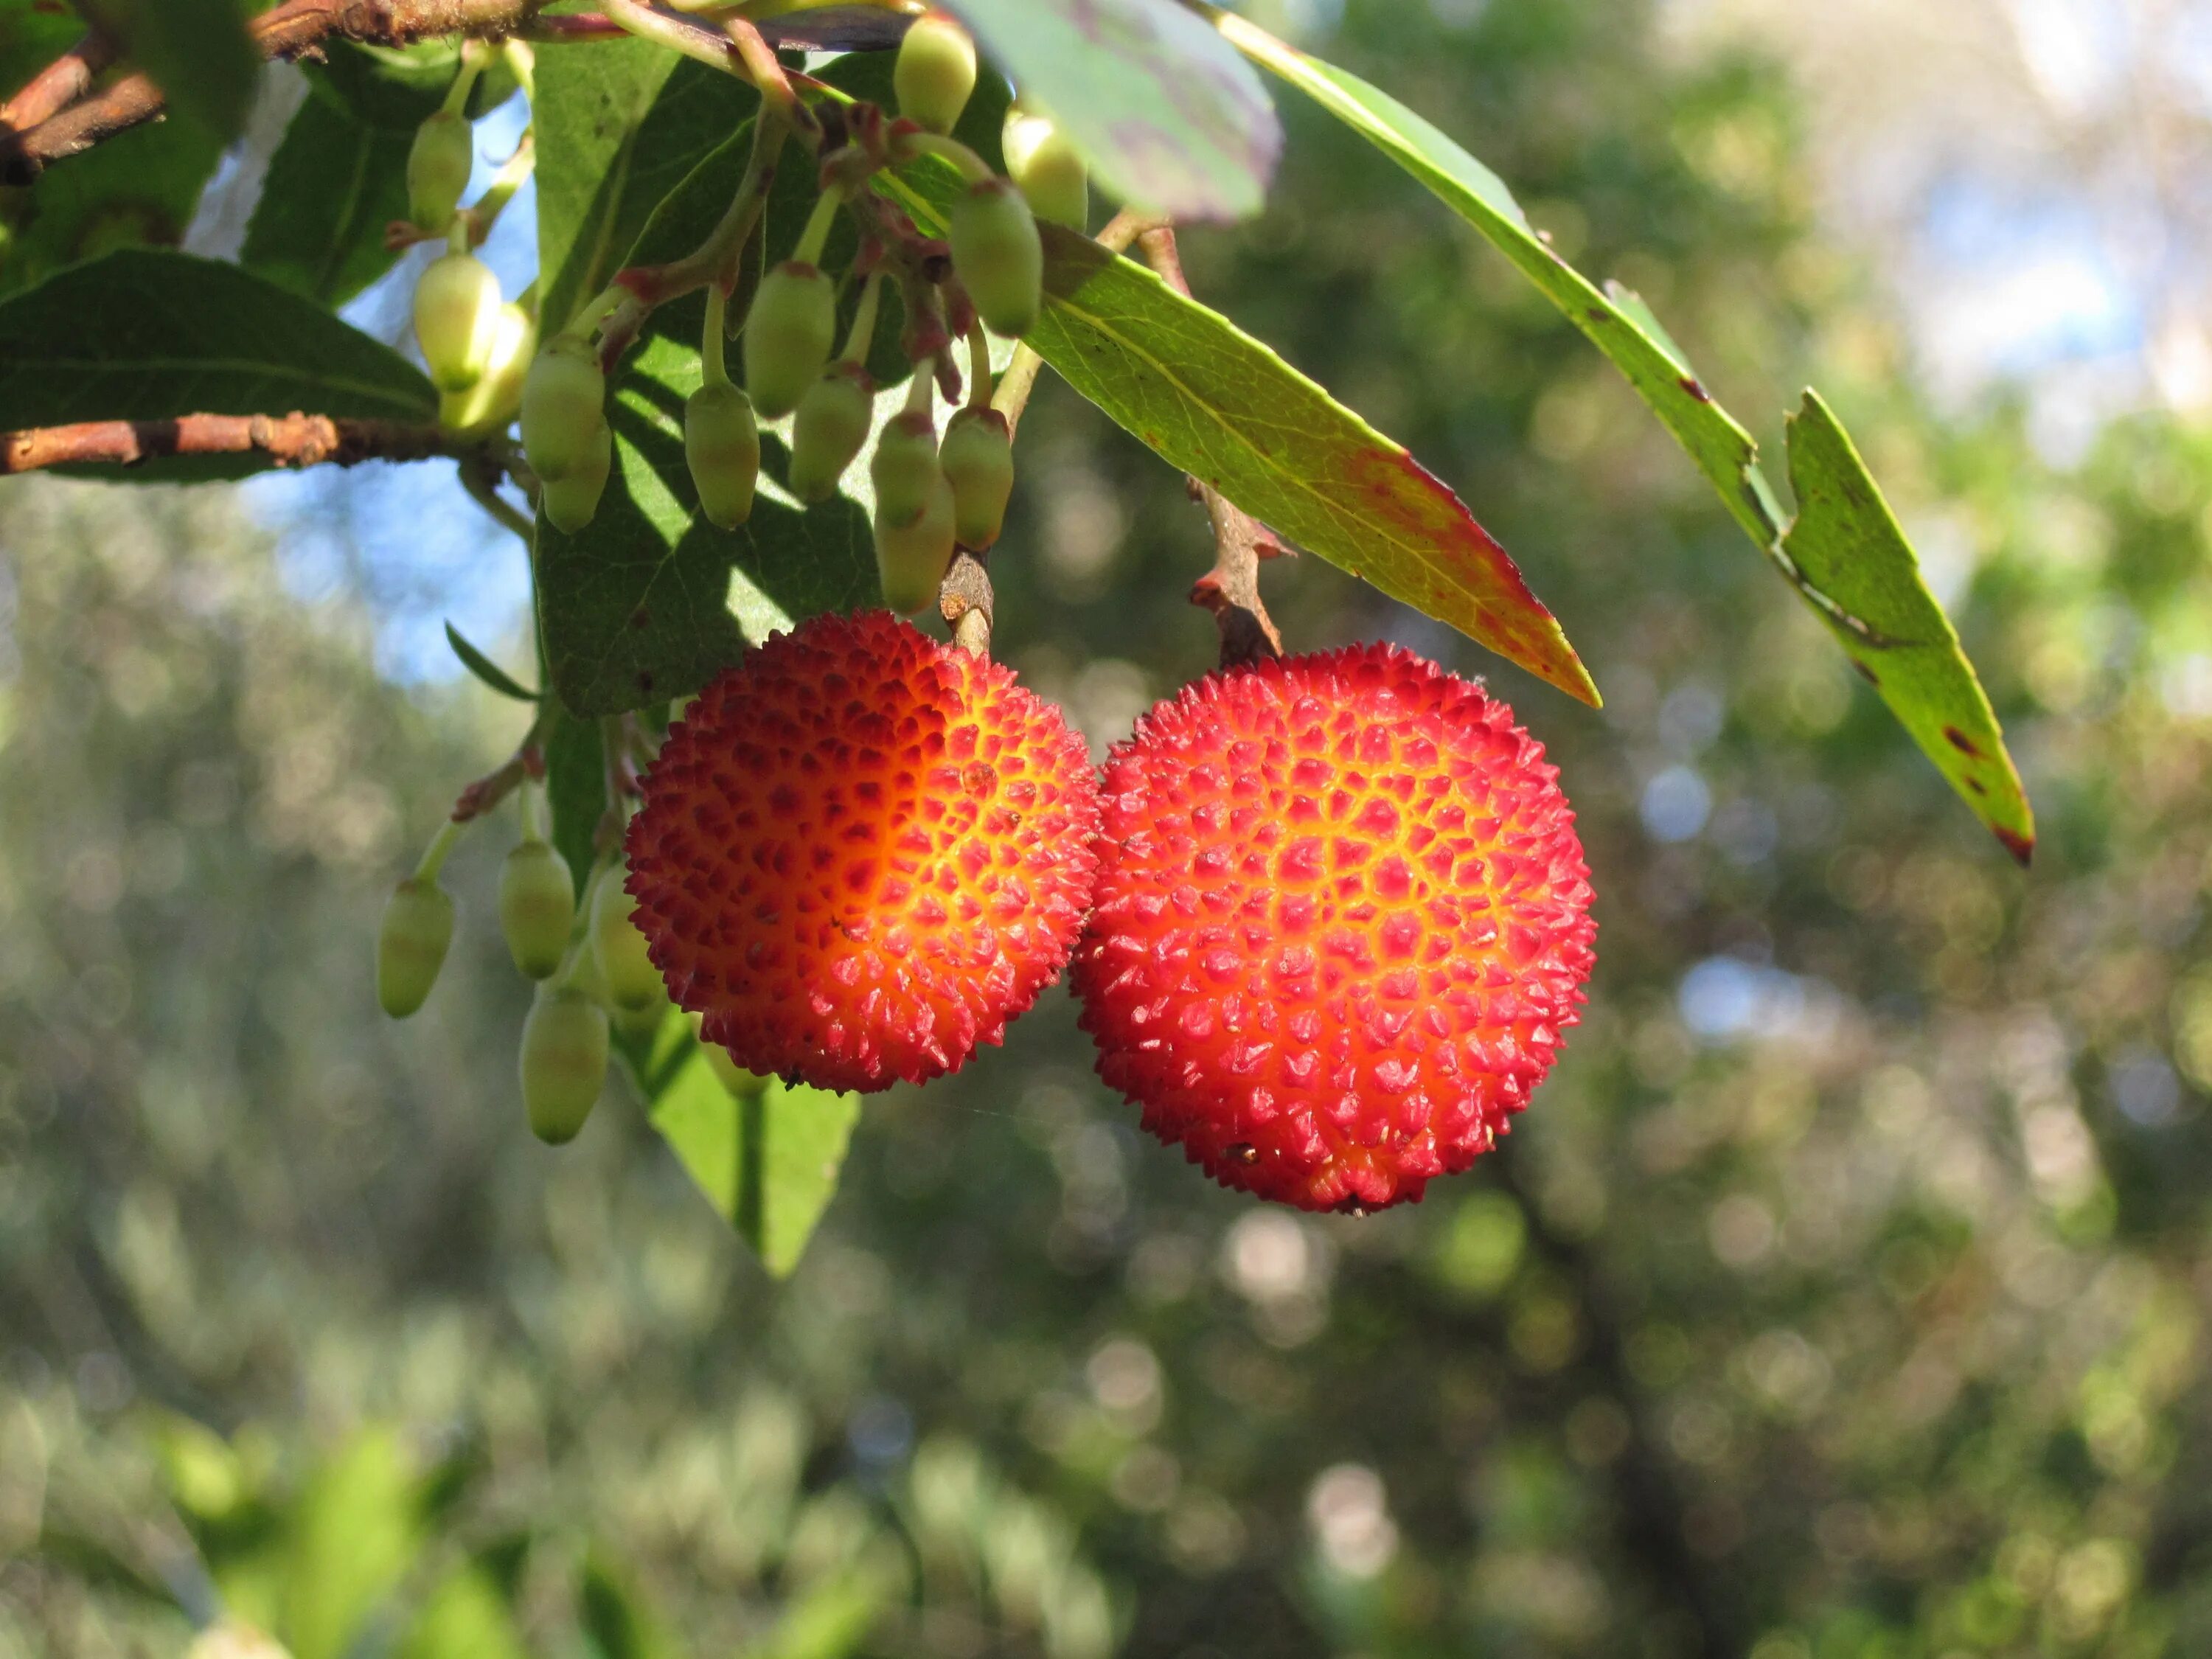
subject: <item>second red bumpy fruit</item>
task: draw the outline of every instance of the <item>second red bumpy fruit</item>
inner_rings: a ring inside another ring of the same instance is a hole
[[[834,1090],[877,1090],[953,1071],[1027,1008],[1062,969],[1079,932],[1096,866],[1097,784],[1081,741],[1004,666],[938,643],[884,612],[819,616],[752,652],[712,683],[672,728],[644,784],[645,804],[629,829],[629,886],[653,959],[679,1006],[702,1015],[702,1040],[726,1047],[738,1066]]]
[[[1593,963],[1590,884],[1571,811],[1540,749],[1482,689],[1396,647],[1369,645],[1211,677],[1152,710],[1108,761],[1097,902],[1073,969],[1104,1079],[1143,1109],[1145,1124],[1224,1184],[1310,1210],[1364,1209],[1418,1200],[1430,1178],[1464,1170],[1492,1146],[1552,1066]]]

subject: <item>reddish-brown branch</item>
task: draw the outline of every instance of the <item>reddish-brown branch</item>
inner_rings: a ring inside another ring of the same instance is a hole
[[[550,0],[287,0],[250,22],[250,33],[264,57],[289,58],[310,52],[330,37],[375,45],[400,47],[429,37],[457,33],[491,37],[514,33]],[[27,185],[52,162],[75,155],[163,114],[166,102],[159,88],[144,75],[129,75],[90,96],[0,136],[0,183]],[[63,72],[57,64],[40,76]]]
[[[52,118],[88,91],[94,76],[112,61],[113,49],[106,36],[94,31],[48,65],[0,108],[0,137],[21,133]]]
[[[1285,554],[1284,544],[1261,523],[1236,507],[1208,483],[1192,477],[1191,490],[1206,508],[1217,545],[1215,566],[1194,584],[1189,599],[1213,614],[1219,634],[1221,661],[1225,669],[1282,655],[1282,640],[1262,601],[1257,576],[1261,562]],[[1185,297],[1191,297],[1172,226],[1155,223],[1136,230],[1134,240],[1161,278]]]
[[[140,422],[109,421],[0,433],[0,476],[70,465],[136,465],[154,459],[179,456],[259,455],[274,466],[295,468],[325,464],[352,465],[371,459],[412,460],[458,453],[454,441],[434,425],[373,420],[345,420],[296,412],[281,416],[196,414],[167,420]]]

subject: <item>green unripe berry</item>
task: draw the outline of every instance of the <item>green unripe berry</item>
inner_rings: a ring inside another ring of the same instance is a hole
[[[939,457],[939,444],[932,416],[924,411],[908,410],[892,417],[879,437],[870,466],[877,520],[898,527],[912,523],[924,510],[944,477]]]
[[[829,362],[836,334],[836,288],[830,278],[811,264],[789,260],[767,273],[756,294],[744,331],[745,386],[760,418],[773,421],[792,412]]]
[[[975,89],[979,76],[975,41],[959,22],[942,10],[933,10],[914,21],[903,37],[894,67],[894,88],[900,113],[933,132],[949,133],[959,118]]]
[[[972,185],[954,207],[948,231],[954,267],[986,325],[1003,337],[1019,337],[1035,325],[1042,303],[1042,250],[1034,214],[1021,193],[1005,179],[991,179]]]
[[[564,857],[547,842],[525,840],[512,849],[502,864],[498,889],[498,913],[502,934],[516,969],[531,980],[544,980],[557,969],[566,952],[574,916],[574,892],[571,872]]]
[[[934,487],[919,514],[903,525],[890,523],[879,510],[873,526],[879,582],[886,607],[905,615],[926,611],[934,603],[955,550],[955,504],[951,488],[939,473]]]
[[[866,373],[857,365],[836,364],[810,387],[798,406],[794,420],[789,467],[789,488],[801,501],[811,503],[824,501],[836,493],[843,476],[866,442],[873,421],[873,401]]]
[[[663,979],[651,961],[646,939],[634,922],[634,902],[613,872],[599,882],[591,919],[592,947],[611,1002],[619,1009],[635,1010],[648,1006],[666,996]]]
[[[1089,216],[1088,170],[1086,163],[1056,123],[1047,118],[1015,108],[1009,111],[1001,139],[1006,170],[1038,219],[1057,223],[1081,234],[1086,228]]]
[[[501,307],[490,360],[483,378],[465,392],[441,393],[440,422],[447,430],[467,434],[486,434],[505,428],[519,410],[536,344],[536,324],[529,311],[512,301]]]
[[[495,274],[470,253],[453,252],[438,258],[423,270],[414,295],[413,319],[418,341],[433,382],[443,392],[465,392],[476,384],[489,368],[500,324],[502,300]]]
[[[421,1009],[438,979],[453,935],[455,912],[453,899],[431,879],[410,878],[399,883],[387,902],[380,927],[376,963],[377,994],[381,1008],[391,1018],[405,1018]]]
[[[542,1141],[556,1146],[573,1140],[586,1121],[604,1087],[610,1048],[608,1014],[580,989],[541,989],[525,1020],[519,1059],[520,1085],[532,1129]]]
[[[752,403],[743,390],[726,380],[702,386],[686,402],[684,431],[687,462],[706,517],[720,529],[732,530],[746,521],[753,507],[762,449]]]
[[[548,343],[531,364],[524,385],[520,409],[521,435],[527,460],[540,479],[549,482],[586,471],[593,464],[605,421],[605,380],[595,349],[584,339],[563,335]]]
[[[406,167],[410,220],[416,227],[435,234],[444,234],[449,228],[470,180],[473,162],[473,136],[470,122],[459,113],[441,110],[428,117],[416,131]]]
[[[564,477],[544,483],[540,501],[547,520],[564,534],[575,535],[586,527],[594,517],[611,471],[613,441],[611,428],[602,418],[598,429],[592,459],[587,465]]]
[[[939,452],[940,465],[955,495],[956,535],[959,545],[981,552],[994,545],[1000,535],[1016,474],[1011,434],[1006,417],[994,409],[963,408],[950,421]]]

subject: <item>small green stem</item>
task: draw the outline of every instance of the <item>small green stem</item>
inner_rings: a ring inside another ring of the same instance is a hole
[[[442,823],[426,849],[414,872],[414,880],[434,884],[439,878],[448,856],[467,829],[467,822],[449,818]]]
[[[535,130],[526,128],[514,154],[501,167],[491,183],[476,204],[465,210],[471,221],[472,246],[481,246],[489,237],[504,210],[535,170]]]
[[[710,387],[729,385],[725,356],[726,322],[728,291],[720,282],[710,282],[706,288],[705,318],[701,346],[703,384]]]
[[[903,413],[933,415],[935,382],[933,362],[927,358],[915,364],[908,398]]]
[[[466,104],[487,62],[489,51],[481,41],[469,40],[463,42],[460,68],[449,88],[442,106],[444,113],[465,117]]]
[[[519,806],[523,839],[526,842],[542,842],[547,838],[543,786],[526,777],[519,790]]]
[[[970,383],[967,406],[980,410],[991,405],[993,398],[993,380],[988,335],[979,318],[971,325],[968,336],[970,360]]]
[[[1017,428],[1044,364],[1042,358],[1024,342],[1017,346],[1008,368],[1000,380],[991,404],[1007,420],[1010,432]]]
[[[630,291],[621,283],[613,283],[602,290],[580,308],[560,332],[563,337],[588,340],[599,324],[630,295]]]
[[[871,273],[866,280],[854,320],[838,362],[843,365],[865,364],[872,345],[878,319],[881,292],[884,279],[884,272],[879,270]]]
[[[511,37],[501,43],[500,51],[527,101],[534,106],[536,97],[534,49],[526,41]]]
[[[638,0],[601,0],[600,11],[612,22],[629,33],[727,73],[738,74],[739,65],[733,61],[732,46],[726,39],[685,20],[668,15]]]
[[[834,186],[824,190],[817,200],[793,256],[799,263],[818,265],[831,228],[843,204],[842,193]]]

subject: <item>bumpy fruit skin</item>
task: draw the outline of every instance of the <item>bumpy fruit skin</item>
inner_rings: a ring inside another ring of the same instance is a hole
[[[541,1140],[557,1146],[574,1139],[589,1117],[603,1087],[611,1049],[608,1014],[580,989],[541,989],[525,1020],[519,1059],[520,1085],[532,1129]]]
[[[956,497],[956,538],[960,545],[979,552],[989,550],[999,540],[1016,477],[1011,432],[1005,416],[995,410],[969,408],[959,410],[949,422],[939,452],[940,465]]]
[[[1002,144],[1008,176],[1015,182],[1038,219],[1059,224],[1081,234],[1086,228],[1089,216],[1088,166],[1056,124],[1046,117],[1011,107],[1003,130]]]
[[[605,418],[605,380],[596,353],[586,341],[561,335],[548,343],[531,363],[524,385],[520,407],[520,431],[527,460],[540,479],[550,482],[588,471],[594,464]]]
[[[647,942],[636,924],[633,902],[621,882],[611,877],[601,881],[592,902],[592,945],[605,982],[609,997],[617,1009],[635,1011],[651,1006],[664,997],[663,981],[648,952]]]
[[[1155,708],[1108,760],[1096,906],[1074,961],[1073,980],[1105,1080],[1144,1109],[1144,1124],[1223,1184],[1310,1210],[1372,1209],[1419,1199],[1430,1178],[1464,1170],[1494,1142],[1551,1067],[1593,964],[1591,890],[1571,812],[1540,748],[1482,689],[1396,647],[1367,645],[1212,677]]]
[[[950,133],[973,94],[978,77],[978,63],[975,42],[960,23],[943,11],[933,11],[916,20],[903,36],[894,69],[894,88],[900,113],[933,132]]]
[[[757,489],[762,449],[752,404],[744,390],[726,381],[702,386],[686,401],[684,437],[687,462],[706,517],[719,528],[732,531],[750,517]]]
[[[498,913],[502,935],[517,970],[531,980],[545,980],[556,971],[566,953],[574,917],[574,890],[569,866],[559,852],[544,841],[525,841],[514,847],[503,862],[498,885]]]
[[[645,804],[629,827],[630,888],[655,961],[680,1006],[702,1015],[702,1040],[725,1046],[738,1066],[829,1089],[872,1091],[950,1073],[1002,1032],[1060,972],[1079,928],[1095,868],[1097,787],[1083,746],[1055,709],[1018,684],[1006,667],[935,642],[884,612],[819,616],[758,648],[714,681],[674,726],[644,783]]]
[[[834,365],[809,388],[799,405],[794,418],[788,474],[790,491],[804,502],[818,503],[835,495],[845,472],[865,446],[874,420],[872,386],[866,371],[856,365]]]
[[[602,418],[598,428],[588,462],[576,470],[544,483],[541,504],[547,520],[563,534],[575,535],[586,527],[594,517],[611,471],[613,451],[612,430]]]
[[[934,480],[920,511],[902,524],[895,523],[879,511],[872,523],[881,594],[886,607],[906,616],[925,611],[935,603],[956,550],[957,503],[950,483],[939,474]]]
[[[957,203],[951,216],[948,239],[956,270],[986,325],[1002,337],[1020,337],[1035,325],[1042,306],[1042,251],[1035,216],[1021,193],[1006,179],[992,179],[974,185]]]
[[[434,986],[451,942],[454,923],[453,900],[433,881],[411,877],[399,883],[387,902],[380,929],[376,963],[377,991],[380,1006],[387,1015],[397,1019],[410,1017],[422,1006]]]
[[[489,366],[498,332],[503,303],[497,278],[487,266],[468,253],[449,252],[433,261],[422,272],[414,295],[413,321],[431,380],[442,392],[465,392],[479,381]]]
[[[762,420],[774,420],[793,412],[806,392],[822,374],[830,357],[836,334],[836,289],[830,278],[813,264],[788,260],[768,272],[757,292],[746,322],[744,347],[746,388]]]
[[[470,123],[459,113],[441,110],[428,117],[418,128],[411,145],[407,167],[410,221],[420,228],[439,235],[447,233],[471,179],[473,160],[473,136]]]

